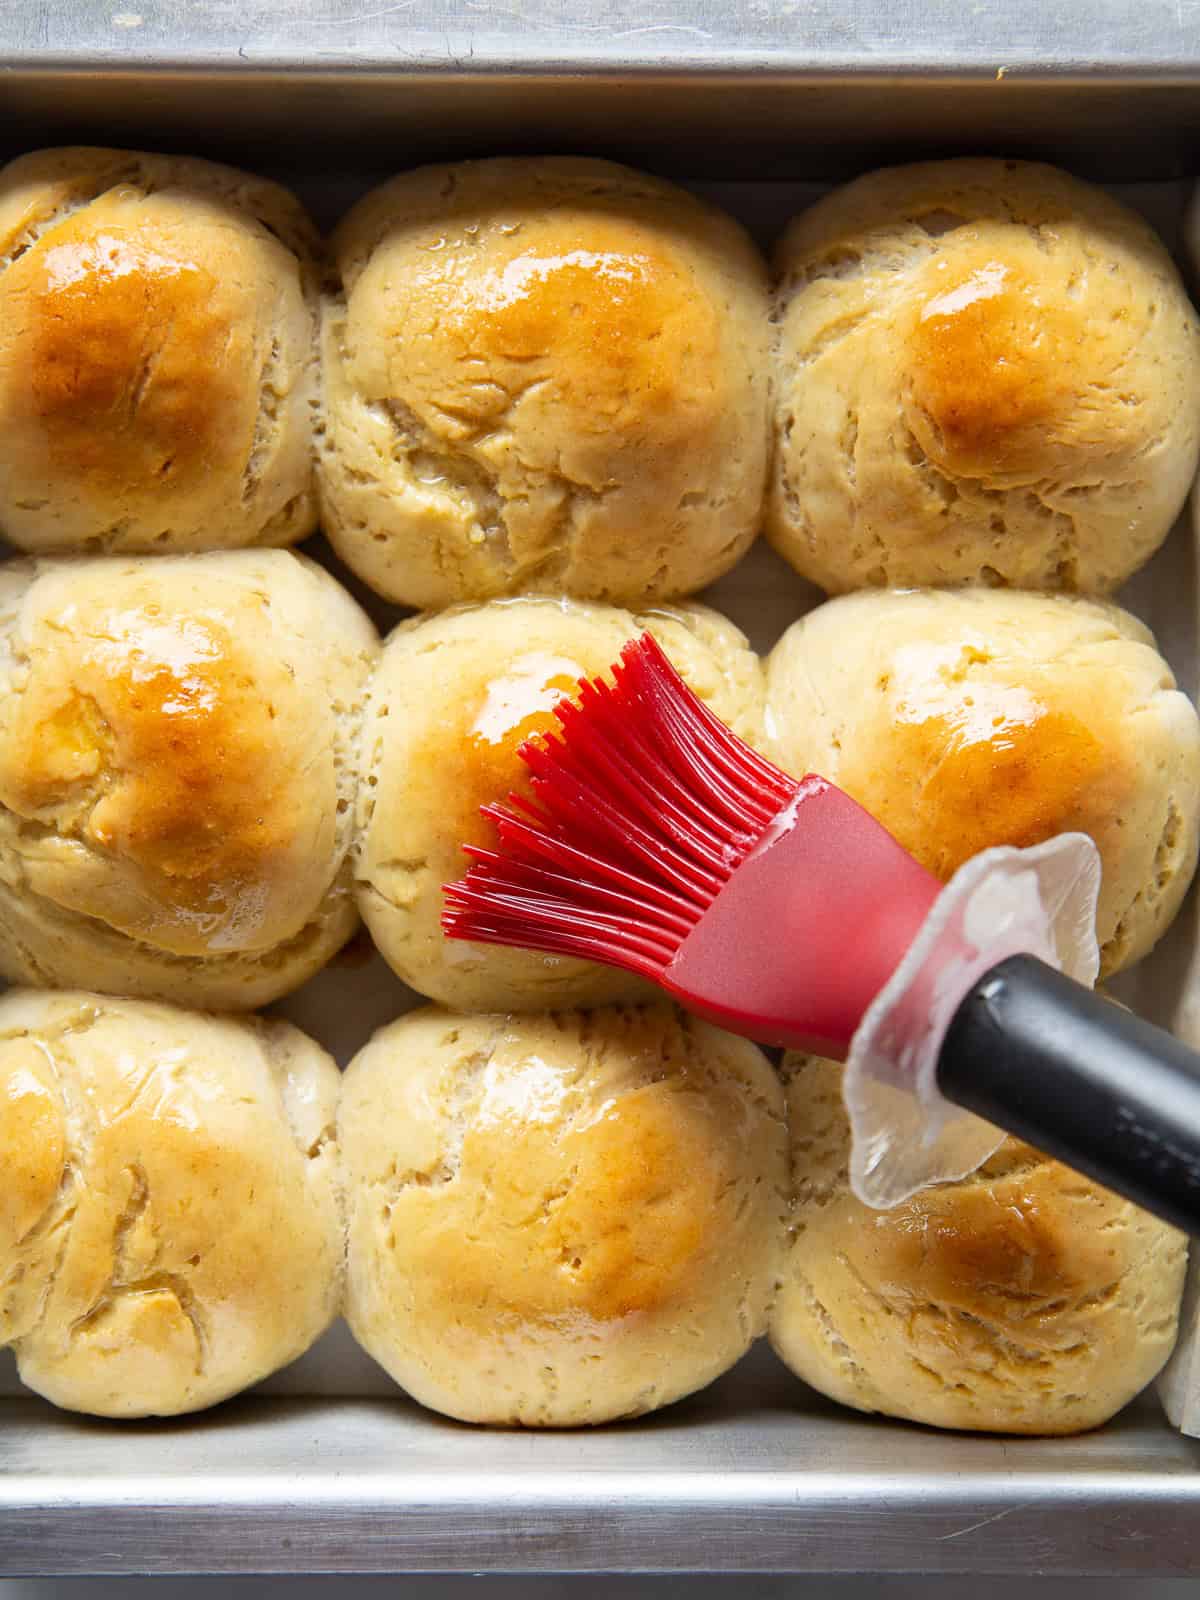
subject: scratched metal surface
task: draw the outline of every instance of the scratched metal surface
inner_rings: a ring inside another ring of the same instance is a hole
[[[0,8],[8,48],[30,61],[72,65],[109,56],[134,64],[172,61],[298,65],[308,70],[349,60],[381,67],[407,62],[437,68],[469,65],[473,71],[531,66],[544,71],[563,65],[725,70],[752,65],[892,72],[906,65],[941,71],[1002,65],[1130,71],[1146,77],[1195,61],[1200,27],[1200,0],[1059,0],[1051,7],[1042,0],[889,0],[526,0],[154,0],[7,0]]]
[[[995,150],[1054,158],[1111,178],[1172,177],[1194,170],[1200,135],[1200,0],[531,0],[0,0],[0,78],[3,82],[3,129],[40,141],[51,131],[76,139],[106,128],[109,142],[130,142],[151,126],[160,145],[184,149],[201,136],[221,155],[263,159],[284,140],[311,165],[337,165],[352,150],[362,165],[469,153],[485,142],[512,150],[558,148],[600,152],[678,172],[837,177],[871,163],[942,151]]]
[[[1071,1573],[1108,1577],[1194,1574],[1200,1510],[1200,1444],[1165,1432],[1150,1405],[1131,1409],[1110,1429],[1074,1440],[1016,1441],[949,1435],[852,1416],[779,1378],[765,1353],[698,1397],[634,1425],[554,1435],[466,1429],[394,1400],[285,1402],[250,1398],[207,1417],[128,1430],[118,1451],[111,1430],[31,1404],[11,1406],[4,1435],[6,1475],[0,1477],[0,1572],[648,1572]]]

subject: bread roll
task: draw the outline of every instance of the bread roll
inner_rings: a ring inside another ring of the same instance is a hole
[[[215,1404],[298,1357],[330,1324],[340,1303],[343,1251],[335,1134],[338,1073],[331,1059],[299,1031],[285,1023],[226,1019],[84,993],[17,991],[0,998],[0,1324],[0,1343],[12,1343],[23,1382],[59,1406],[109,1417],[171,1415]]]
[[[246,551],[160,558],[125,557],[11,563],[0,570],[0,973],[14,981],[151,996],[220,1009],[253,1008],[297,987],[345,942],[356,924],[348,857],[362,700],[379,645],[369,621],[336,582],[314,564],[290,553]]]
[[[345,292],[325,307],[323,340],[324,428],[318,463],[323,525],[342,558],[381,595],[422,608],[531,590],[620,602],[694,592],[734,565],[758,532],[766,474],[769,387],[766,278],[759,256],[739,224],[673,186],[605,161],[554,158],[489,160],[411,171],[369,194],[342,222],[332,244]]]
[[[848,1188],[849,1129],[841,1099],[841,1069],[831,1062],[789,1054],[784,1062],[792,1167],[789,1244],[782,1281],[771,1315],[770,1340],[786,1364],[807,1383],[845,1405],[942,1427],[1023,1434],[1069,1434],[1102,1424],[1154,1378],[1174,1345],[1186,1260],[1184,1236],[1139,1209],[1012,1138],[970,1178],[926,1189],[890,1212],[870,1211]]]
[[[1200,723],[1142,623],[1114,606],[1079,599],[979,590],[866,592],[826,603],[787,631],[768,661],[768,746],[789,772],[819,772],[855,797],[931,870],[944,879],[972,855],[993,844],[1028,846],[1067,830],[1088,833],[1099,848],[1103,875],[1097,919],[1103,975],[1141,958],[1166,929],[1181,903],[1196,863],[1200,793]]]
[[[898,167],[867,175],[827,196],[792,222],[778,249],[776,454],[767,512],[767,535],[796,569],[828,590],[970,582],[1103,593],[1119,584],[1153,554],[1182,508],[1200,454],[1200,323],[1165,248],[1143,220],[1100,191],[1051,167],[1010,161],[967,159]]]
[[[316,233],[296,200],[278,185],[205,161],[107,149],[65,148],[25,155],[0,171],[0,532],[29,552],[166,552],[294,542],[313,530],[312,434],[315,397]]]
[[[550,709],[584,677],[606,672],[625,643],[647,629],[657,637],[694,690],[743,735],[761,741],[762,670],[739,631],[717,613],[692,604],[638,614],[581,602],[520,599],[452,610],[404,623],[390,636],[370,693],[364,734],[364,780],[359,792],[356,875],[359,905],[376,943],[393,969],[412,987],[448,1005],[470,1010],[528,1009],[595,1004],[647,994],[646,985],[613,968],[577,960],[444,939],[440,925],[444,884],[463,875],[469,864],[461,846],[494,842],[494,829],[479,816],[479,807],[527,784],[517,748],[529,736],[558,726]]]
[[[340,1119],[349,1224],[347,1318],[358,1341],[417,1401],[467,1422],[567,1427],[647,1413],[705,1385],[732,1366],[762,1329],[779,1262],[785,1135],[779,1082],[758,1048],[660,1005],[533,1017],[458,1015],[428,1007],[380,1030],[347,1070]]]

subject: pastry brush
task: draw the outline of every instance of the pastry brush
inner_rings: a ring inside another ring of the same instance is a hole
[[[1044,903],[1065,846],[1085,884],[1071,915],[1092,924],[1098,875],[1094,846],[1077,834],[1032,851],[985,851],[944,887],[849,796],[819,776],[790,777],[743,742],[685,685],[651,635],[627,644],[609,680],[586,679],[554,708],[560,728],[521,745],[533,792],[482,807],[498,831],[498,849],[469,846],[466,878],[447,887],[443,926],[447,936],[600,961],[650,979],[688,1009],[744,1037],[850,1061],[846,1093],[857,1144],[850,1178],[869,1204],[893,1204],[932,1178],[962,1175],[994,1149],[1004,1129],[1019,1136],[1190,1233],[1200,1233],[1200,1056],[1056,969],[1052,911]],[[995,1125],[985,1129],[972,1119],[945,1145],[957,1106]]]

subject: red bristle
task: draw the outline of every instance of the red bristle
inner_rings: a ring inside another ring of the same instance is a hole
[[[564,729],[587,730],[576,742],[569,742],[560,758],[579,767],[586,764],[590,751],[621,752],[626,766],[635,766],[639,790],[653,780],[653,791],[639,797],[644,812],[655,814],[655,792],[668,795],[690,820],[696,817],[723,860],[729,825],[752,830],[756,836],[766,818],[747,793],[736,794],[721,774],[700,770],[698,783],[692,768],[703,765],[702,750],[685,751],[683,762],[664,760],[660,727],[652,723],[648,731],[641,725],[648,721],[640,702],[631,708],[608,683],[587,683],[581,686],[579,705],[566,698],[554,710]],[[693,781],[685,781],[692,771]]]
[[[543,810],[582,835],[594,837],[652,866],[680,889],[714,893],[722,880],[714,866],[702,864],[682,851],[659,830],[649,829],[630,816],[606,793],[588,785],[555,760],[549,747],[522,746],[521,754],[530,769],[536,794]]]
[[[623,802],[623,809],[641,817],[665,833],[700,864],[719,871],[723,863],[728,829],[722,826],[720,817],[707,809],[700,798],[678,781],[653,746],[631,734],[624,739],[625,750],[600,727],[590,726],[585,741],[573,747],[550,735],[545,736],[545,750],[559,769],[571,771],[611,803]]]
[[[662,960],[613,947],[603,938],[590,939],[583,933],[563,934],[545,927],[538,921],[528,916],[516,916],[485,923],[477,912],[466,912],[457,920],[452,917],[444,919],[443,926],[447,935],[477,943],[489,943],[507,947],[532,948],[547,954],[565,956],[617,967],[652,980],[664,969]]]
[[[582,721],[588,725],[586,741],[566,748],[565,757],[578,763],[586,761],[589,751],[622,758],[626,767],[634,765],[638,781],[633,790],[643,811],[655,814],[655,793],[669,796],[677,813],[697,818],[707,833],[721,848],[729,826],[753,829],[756,834],[762,821],[742,797],[727,795],[722,785],[688,783],[662,753],[662,740],[656,744],[639,731],[629,716],[616,714],[611,702],[596,698],[579,706],[566,701],[559,719],[565,730],[575,727]],[[653,779],[653,792],[641,792]],[[695,764],[689,758],[684,769]]]
[[[554,834],[540,830],[498,806],[488,806],[483,812],[495,822],[509,859],[533,862],[549,861],[565,870],[564,875],[578,880],[617,886],[623,892],[690,927],[696,915],[697,903],[682,896],[659,882],[628,870],[613,862],[586,852]],[[468,845],[465,852],[474,859],[486,853]],[[489,858],[496,856],[496,852],[486,852]]]
[[[565,807],[566,822],[560,822],[552,812],[529,797],[511,793],[506,807],[498,805],[481,808],[481,814],[489,816],[496,822],[502,836],[508,823],[513,820],[537,832],[548,844],[573,841],[578,849],[591,846],[604,853],[589,859],[610,861],[638,875],[645,867],[647,859],[652,859],[655,872],[661,877],[664,873],[664,864],[658,852],[650,856],[631,847],[629,838],[615,838],[592,819],[572,814],[569,806]],[[703,884],[698,884],[677,873],[674,892],[697,904],[707,903],[708,891]]]
[[[513,912],[523,914],[532,907],[550,926],[561,925],[566,932],[581,927],[605,934],[616,941],[658,953],[671,951],[672,942],[637,927],[625,916],[579,906],[574,898],[567,899],[511,882],[505,874],[491,875],[484,884],[469,874],[446,896],[457,908],[478,905],[494,913]]]
[[[581,682],[576,703],[567,697],[553,709],[562,731],[538,736],[521,746],[520,754],[530,771],[534,798],[511,794],[507,804],[483,807],[498,829],[499,850],[468,849],[474,861],[463,880],[447,888],[443,927],[452,936],[598,960],[652,977],[660,974],[731,873],[761,839],[768,825],[797,791],[797,783],[750,749],[682,683],[657,643],[647,635],[625,647],[611,677]]]
[[[790,789],[795,781],[761,756],[742,740],[697,696],[682,681],[657,641],[649,634],[624,646],[622,654],[622,673],[638,682],[645,692],[653,695],[662,707],[689,721],[692,726],[709,734],[718,745],[736,758],[743,781],[751,774],[761,780],[780,781]]]
[[[718,762],[726,776],[749,798],[756,798],[755,785],[767,793],[760,797],[774,803],[773,811],[795,793],[796,781],[747,745],[681,682],[659,644],[649,634],[625,647],[626,675],[632,670],[644,687],[654,717],[668,734],[682,732],[686,737],[675,742],[682,755],[690,748],[698,748]]]
[[[794,789],[793,781],[754,757],[763,774],[774,774],[769,793],[754,788],[760,774],[751,769],[749,783],[745,756],[754,754],[694,697],[680,698],[677,687],[646,675],[646,663],[639,657],[619,666],[623,705],[608,685],[600,684],[590,700],[581,692],[581,705],[588,720],[603,724],[621,740],[631,725],[652,727],[657,747],[667,747],[678,781],[695,796],[703,796],[710,812],[725,808],[729,821],[758,833]],[[566,700],[555,711],[560,721],[579,717],[581,708]]]
[[[761,820],[764,810],[773,811],[780,799],[781,790],[773,785],[767,786],[759,779],[748,781],[746,772],[740,769],[735,756],[721,743],[713,739],[708,730],[667,703],[657,708],[661,713],[660,736],[678,762],[707,788],[727,795],[735,806],[748,809],[755,821]]]
[[[592,905],[601,910],[636,917],[659,932],[681,938],[690,931],[694,919],[654,904],[639,894],[615,889],[594,877],[561,873],[519,858],[506,858],[497,852],[469,846],[467,852],[476,866],[467,872],[467,884],[480,880],[495,882],[502,870],[507,885]],[[473,879],[475,867],[486,869]]]
[[[654,938],[628,919],[582,909],[572,900],[561,901],[525,891],[510,891],[503,880],[478,888],[467,879],[447,889],[443,926],[447,933],[476,942],[517,943],[509,935],[534,925],[538,933],[536,948],[561,954],[578,956],[649,973],[659,969],[669,960],[678,942]]]

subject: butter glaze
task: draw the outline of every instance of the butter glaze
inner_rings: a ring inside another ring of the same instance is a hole
[[[1200,723],[1142,623],[1114,606],[1064,597],[977,589],[859,593],[826,603],[788,630],[768,660],[769,753],[796,776],[815,770],[858,800],[928,869],[946,880],[962,862],[991,845],[1029,846],[1063,832],[1086,832],[1100,851],[1103,875],[1096,923],[1105,974],[1139,959],[1170,924],[1194,871],[1200,830]]]
[[[585,676],[602,675],[618,657],[622,646],[646,627],[656,634],[696,690],[751,739],[761,737],[761,670],[737,630],[705,608],[683,606],[636,614],[586,602],[527,596],[450,610],[404,623],[389,639],[370,695],[364,741],[368,767],[359,797],[355,871],[359,905],[380,951],[398,974],[421,993],[465,1009],[521,1009],[606,1002],[646,993],[644,986],[625,974],[581,961],[445,940],[440,928],[444,885],[461,876],[466,864],[461,846],[494,844],[494,827],[479,816],[479,806],[529,791],[527,772],[517,753],[524,740],[557,727],[552,707]]]
[[[50,994],[17,989],[0,997],[0,1161],[6,1178],[0,1194],[0,1342],[12,1343],[23,1382],[59,1406],[109,1417],[173,1415],[215,1404],[299,1356],[329,1326],[340,1300],[343,1250],[333,1127],[340,1078],[332,1060],[290,1025],[204,1016],[170,1007],[71,992]]]
[[[780,1246],[783,1129],[779,1085],[760,1051],[662,1005],[529,1017],[465,1016],[427,1007],[380,1031],[347,1070],[341,1115],[349,1220],[347,1316],[357,1338],[416,1399],[467,1421],[564,1427],[642,1413],[709,1382],[740,1355],[764,1317]]]
[[[771,1344],[798,1377],[844,1405],[939,1427],[1027,1435],[1073,1434],[1100,1425],[1153,1379],[1174,1345],[1187,1244],[1176,1230],[1015,1139],[1008,1139],[978,1171],[962,1181],[933,1185],[889,1212],[873,1211],[854,1198],[848,1184],[849,1129],[841,1096],[841,1070],[830,1061],[788,1054],[783,1064],[791,1131],[791,1231],[770,1327]]]
[[[756,252],[738,225],[674,187],[602,161],[499,159],[418,169],[372,191],[342,221],[332,243],[344,290],[328,298],[322,319],[326,422],[318,466],[324,525],[343,558],[384,596],[426,608],[531,590],[618,602],[690,592],[729,568],[757,533],[766,466],[768,363],[765,279]]]
[[[764,531],[786,560],[827,591],[963,584],[1109,594],[1153,555],[1182,508],[1200,461],[1200,321],[1166,248],[1143,219],[1101,190],[1042,164],[971,158],[889,167],[832,190],[790,222],[776,251],[777,376],[774,405],[774,459]]]
[[[316,234],[295,199],[280,187],[214,163],[124,151],[68,147],[26,154],[0,170],[0,532],[29,553],[170,552],[292,542],[310,532],[316,520],[311,445],[316,297]]]
[[[286,985],[289,964],[273,955],[294,940],[345,938],[354,922],[343,882],[355,782],[357,718],[378,643],[366,618],[323,571],[285,553],[249,553],[16,564],[6,571],[6,625],[0,632],[0,899],[13,890],[0,937],[0,964],[10,977],[162,992],[238,1005],[235,973]]]

